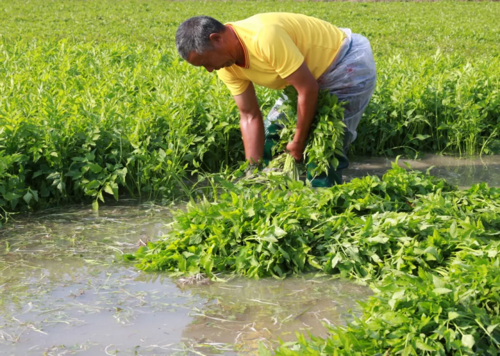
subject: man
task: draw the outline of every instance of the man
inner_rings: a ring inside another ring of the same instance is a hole
[[[223,24],[212,18],[204,16],[193,17],[183,22],[176,32],[176,44],[179,54],[192,65],[205,67],[208,72],[216,70],[220,79],[226,84],[234,98],[240,113],[240,123],[246,158],[251,163],[259,163],[265,156],[264,148],[271,141],[282,117],[276,112],[282,101],[278,101],[264,124],[255,93],[254,84],[274,89],[281,89],[292,84],[298,92],[297,123],[294,139],[285,148],[298,161],[302,160],[307,138],[315,113],[319,89],[327,89],[342,101],[346,101],[344,121],[347,127],[343,151],[346,155],[350,144],[356,137],[356,128],[375,88],[376,71],[370,44],[365,37],[351,33],[349,29],[340,29],[324,21],[303,15],[286,13],[266,13],[256,15],[244,20]],[[328,176],[312,179],[312,186],[330,186],[334,183],[341,183],[341,169],[347,168],[348,162],[344,154],[336,171],[330,170]]]

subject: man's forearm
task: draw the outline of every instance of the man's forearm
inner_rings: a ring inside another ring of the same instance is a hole
[[[242,134],[245,152],[245,156],[247,160],[251,163],[258,163],[263,156],[264,144],[264,129],[262,117],[261,115],[245,115],[240,117],[240,126]]]
[[[306,141],[308,136],[309,130],[314,118],[316,110],[318,95],[319,88],[316,87],[308,89],[308,90],[298,94],[297,113],[297,122],[296,131],[293,142],[295,142],[305,146]]]

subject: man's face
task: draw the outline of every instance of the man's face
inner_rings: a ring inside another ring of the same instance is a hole
[[[203,66],[208,72],[212,72],[214,70],[218,70],[222,68],[233,66],[234,62],[223,50],[219,49],[212,49],[206,51],[201,54],[195,52],[191,52],[187,60],[191,65],[198,66]]]

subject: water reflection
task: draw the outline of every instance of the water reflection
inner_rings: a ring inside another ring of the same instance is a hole
[[[405,163],[407,163],[414,169],[424,171],[433,166],[431,170],[431,174],[445,179],[450,183],[458,186],[462,189],[467,188],[476,183],[485,182],[494,187],[500,187],[500,156],[484,156],[480,158],[459,158],[447,156],[441,156],[433,154],[426,154],[422,159],[418,160],[399,159],[399,166],[406,167]],[[355,157],[352,160],[349,168],[344,171],[344,177],[347,181],[354,178],[358,178],[367,175],[375,175],[382,176],[387,170],[391,168],[391,163],[395,160],[381,157]]]
[[[256,352],[259,341],[272,347],[277,345],[271,343],[278,339],[285,341],[295,340],[295,332],[310,332],[317,336],[327,336],[327,330],[323,325],[343,325],[351,309],[358,307],[354,300],[362,300],[370,293],[367,289],[344,281],[335,281],[302,276],[289,278],[283,281],[271,280],[252,281],[241,279],[235,279],[223,285],[216,284],[209,287],[193,288],[191,291],[207,299],[207,303],[203,310],[190,314],[195,316],[194,320],[183,332],[183,336],[189,338],[202,338],[237,345],[239,353]]]

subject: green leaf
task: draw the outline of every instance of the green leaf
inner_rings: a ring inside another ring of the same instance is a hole
[[[430,137],[430,135],[426,134],[425,135],[419,134],[417,134],[416,137],[417,139],[422,141]]]
[[[364,231],[370,231],[373,225],[373,220],[371,215],[370,214],[366,220],[364,228]]]
[[[251,207],[246,210],[246,214],[250,217],[251,217],[255,216],[255,212],[253,207]]]
[[[337,266],[338,262],[341,260],[341,256],[338,252],[332,260],[331,263],[331,268],[333,269]]]
[[[23,197],[24,201],[29,205],[30,202],[33,197],[33,196],[34,195],[29,192],[27,192]]]
[[[437,288],[441,288],[445,287],[446,284],[442,279],[435,275],[432,275],[433,283],[433,285]]]
[[[274,235],[278,237],[282,237],[286,235],[287,234],[286,231],[277,226],[275,226],[274,229]]]
[[[288,260],[290,260],[290,257],[288,253],[283,249],[279,246],[278,247],[279,251],[281,252],[284,257]]]
[[[99,187],[102,184],[99,181],[95,180],[92,181],[85,185],[85,187],[87,190],[91,190]]]
[[[463,336],[462,334],[462,340],[461,338],[462,345],[466,346],[467,347],[472,349],[475,343],[474,337],[472,335],[468,334],[464,334]]]
[[[5,200],[10,201],[21,198],[21,195],[16,193],[10,192],[9,192],[5,194],[4,197]]]
[[[436,288],[432,291],[436,294],[440,295],[445,294],[447,294],[453,291],[447,288]]]
[[[47,177],[48,180],[53,180],[60,177],[60,173],[58,172],[54,172],[50,174]]]
[[[416,342],[416,347],[421,350],[426,351],[436,351],[436,348],[433,347],[417,339]]]
[[[493,324],[495,325],[491,325],[487,327],[487,330],[489,334],[490,332],[490,335],[499,324]]]
[[[396,300],[400,299],[404,296],[405,292],[405,291],[406,290],[402,289],[396,292],[392,295],[392,299]]]
[[[278,242],[278,241],[274,235],[268,234],[260,238],[262,239],[262,240],[274,243]]]
[[[112,195],[114,195],[114,192],[112,188],[108,182],[104,187],[104,191],[109,194]]]
[[[158,152],[159,161],[162,162],[163,162],[167,155],[166,154],[164,150],[160,148]]]
[[[202,242],[202,238],[201,234],[197,233],[198,234],[191,235],[189,239],[189,244],[192,245],[197,245],[201,243]]]
[[[448,312],[448,320],[453,320],[459,317],[460,316],[459,313],[455,312]]]
[[[102,167],[100,165],[93,163],[89,163],[88,165],[90,169],[93,173],[97,173],[96,174],[101,172],[102,171]]]
[[[449,233],[452,238],[456,238],[457,236],[457,228],[456,223],[454,220],[450,227],[449,232]]]

